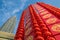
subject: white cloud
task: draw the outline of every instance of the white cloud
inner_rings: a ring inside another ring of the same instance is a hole
[[[21,2],[20,8],[18,8],[14,9],[12,13],[14,14],[18,12],[23,9],[25,4],[27,0],[21,0],[22,4]]]
[[[14,2],[10,1],[8,1],[8,2],[4,0],[3,2],[5,6],[10,5],[10,6],[14,5]]]
[[[21,3],[20,7],[17,8],[12,10],[12,14],[14,14],[18,12],[23,9],[27,0],[20,0],[21,2]],[[11,6],[16,6],[14,2],[10,1],[9,2],[3,1],[5,6],[9,5],[8,6],[10,5]]]
[[[3,17],[1,21],[3,24],[9,17],[10,19],[11,14],[10,16],[10,13],[6,13],[2,14],[5,15],[1,17]]]
[[[22,10],[25,4],[24,2],[20,7],[21,11]]]
[[[21,0],[22,3],[23,1],[23,3],[27,1],[28,0]]]
[[[21,3],[20,9],[23,9],[24,6],[27,1],[28,0],[21,0],[22,4]]]
[[[13,13],[14,14],[20,11],[20,8],[13,10],[12,14]]]

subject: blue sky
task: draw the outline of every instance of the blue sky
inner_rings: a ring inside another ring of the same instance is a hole
[[[16,31],[19,21],[22,11],[26,8],[31,4],[33,4],[37,2],[42,2],[53,5],[54,6],[60,8],[60,0],[0,0],[0,27],[12,16],[16,16],[17,18],[16,25],[13,33],[16,33]]]

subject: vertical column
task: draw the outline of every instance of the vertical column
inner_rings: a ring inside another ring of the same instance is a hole
[[[29,10],[29,7],[28,9],[27,7],[25,16],[24,20],[24,24],[25,28],[24,26],[25,30],[24,40],[33,40],[33,36],[32,31],[33,33],[32,29],[32,25],[31,18]]]
[[[25,10],[22,14],[21,19],[19,23],[18,28],[16,33],[15,38],[14,40],[24,40],[24,20]]]
[[[56,39],[57,40],[59,40],[60,38],[60,33],[59,32],[60,28],[59,30],[60,26],[60,20],[59,16],[60,14],[60,10],[59,9],[49,5],[47,4],[41,3],[39,4],[50,12],[49,14],[53,14],[49,17],[46,17],[49,15],[43,15],[42,18],[45,19],[45,23],[49,26],[48,27],[52,33],[53,35]],[[41,14],[41,13],[40,12],[40,14]],[[47,18],[47,19],[46,20],[46,18]],[[58,18],[59,18],[59,19],[58,20]]]
[[[54,15],[58,18],[60,19],[60,9],[54,7],[44,3],[38,3],[36,4],[40,5],[45,8]]]
[[[34,38],[34,40],[44,40],[43,36],[42,35],[41,29],[40,29],[38,24],[35,18],[33,13],[34,13],[32,8],[30,4],[29,10],[30,9],[31,18],[33,26]]]
[[[38,12],[35,11],[33,7],[34,6],[31,6],[35,17],[39,25],[42,32],[45,39],[46,40],[55,40],[55,39],[52,35],[51,33],[46,26],[41,18],[38,13]],[[40,9],[40,11],[41,11],[41,10]]]

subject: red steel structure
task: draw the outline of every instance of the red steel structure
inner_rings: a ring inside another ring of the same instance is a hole
[[[18,27],[14,40],[60,40],[60,9],[55,7],[48,4],[46,4],[42,2],[38,2],[36,3],[31,5],[26,9],[23,11],[20,22],[19,23]]]

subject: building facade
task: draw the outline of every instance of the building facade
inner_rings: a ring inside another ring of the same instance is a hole
[[[16,36],[12,33],[4,32],[0,31],[0,40],[14,40],[14,36]]]
[[[15,35],[13,33],[16,23],[16,16],[12,16],[14,17],[9,18],[3,25],[0,30],[0,40],[13,40]]]
[[[0,30],[1,31],[11,33],[13,33],[16,23],[16,16],[12,16],[14,17],[9,18],[3,25]]]
[[[46,4],[42,2],[38,2],[36,3],[31,5],[26,9],[23,11],[20,22],[19,23],[18,28],[16,33],[15,38],[14,40],[60,40],[60,9],[55,7],[48,4]]]

